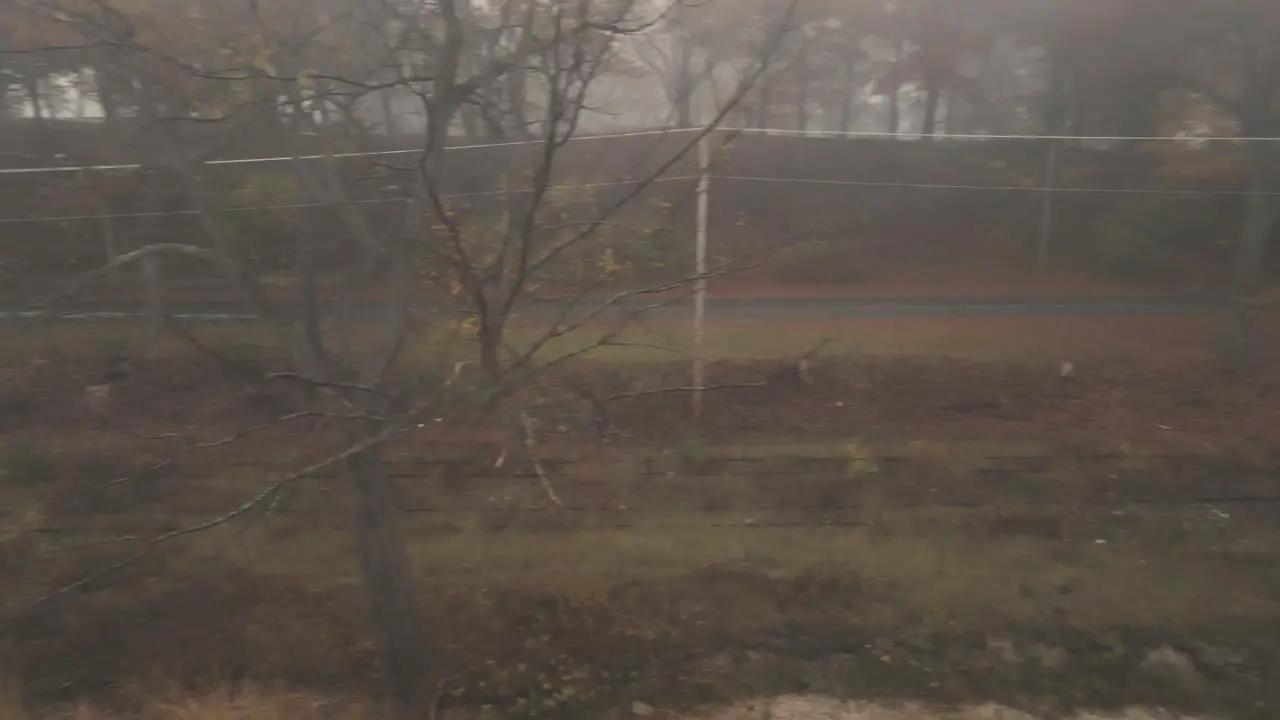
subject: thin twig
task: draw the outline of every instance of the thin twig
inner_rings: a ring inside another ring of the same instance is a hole
[[[80,276],[72,285],[48,299],[43,304],[45,317],[54,317],[58,315],[54,308],[57,303],[77,294],[85,287],[98,278],[105,276],[124,266],[157,254],[172,254],[205,260],[225,269],[229,266],[229,261],[221,254],[207,248],[183,243],[155,243],[118,256],[97,268]]]
[[[319,388],[352,390],[381,396],[385,398],[391,398],[387,392],[365,384],[323,380],[300,373],[292,372],[278,372],[264,375],[263,380],[293,380]]]
[[[146,538],[139,536],[128,535],[130,536],[122,536],[84,543],[73,549],[80,551],[103,546],[128,543],[141,542]]]
[[[26,615],[38,609],[57,598],[74,592],[92,584],[102,578],[132,566],[149,556],[157,547],[186,536],[196,534],[225,524],[247,513],[280,490],[288,483],[309,473],[304,472],[287,477],[270,485],[244,502],[227,512],[201,523],[165,533],[142,541],[146,543],[144,548],[113,564],[88,574],[73,582],[62,586],[38,598],[27,607],[20,615]],[[312,473],[315,469],[307,468]]]
[[[163,470],[169,467],[173,464],[173,458],[166,458],[142,470],[129,475],[116,478],[107,482],[108,485],[114,485],[127,483]]]
[[[385,422],[387,418],[362,413],[342,414],[319,410],[310,410],[287,414],[272,421],[242,428],[233,433],[216,440],[206,441],[197,441],[179,433],[165,433],[154,435],[142,435],[120,430],[138,440],[151,441],[178,440],[182,442],[186,448],[193,450],[211,449],[230,444],[258,432],[272,428],[277,425],[300,419],[315,418],[345,420],[372,420]]]
[[[607,396],[601,399],[601,402],[610,402],[625,399],[654,395],[676,393],[685,393],[699,391],[712,391],[734,389],[759,388],[769,386],[768,380],[758,382],[714,385],[698,387],[688,386],[674,386],[648,390],[623,393]]]
[[[142,435],[121,431],[139,440],[152,441],[178,440],[184,445],[176,454],[158,462],[136,473],[109,481],[108,486],[132,481],[171,466],[179,454],[226,446],[254,434],[293,420],[318,417],[324,419],[357,420],[379,420],[383,421],[387,419],[360,413],[347,415],[315,410],[292,413],[281,417],[269,423],[264,423],[240,429],[235,432],[216,440],[202,442],[193,440],[179,433],[165,433],[157,435]]]

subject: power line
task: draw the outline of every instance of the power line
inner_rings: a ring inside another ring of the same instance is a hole
[[[898,133],[824,130],[803,130],[760,128],[721,128],[726,131],[741,134],[819,138],[871,138],[909,140],[1003,140],[1105,142],[1184,142],[1188,143],[1205,142],[1280,142],[1280,137],[1202,136],[1103,136],[1016,134],[948,134],[926,135],[915,133]]]
[[[295,161],[301,160],[342,159],[365,157],[381,157],[422,153],[422,149],[401,149],[397,150],[369,151],[292,156],[257,157],[207,160],[203,165],[240,165]],[[144,165],[136,164],[110,164],[21,168],[0,168],[0,175],[42,174],[138,170]],[[699,129],[675,129],[671,130],[641,131],[624,133],[574,136],[568,141],[606,140],[692,132]],[[545,140],[530,140],[449,146],[446,151],[457,151],[545,144]]]
[[[1037,186],[1001,185],[944,184],[837,180],[744,176],[711,175],[711,179],[750,182],[814,184],[818,185],[872,187],[884,187],[909,189],[962,190],[997,191],[1004,192],[1015,191],[1038,193],[1142,194],[1153,195],[1167,195],[1250,196],[1252,192],[1239,190],[1205,190],[1183,189],[1062,187],[1046,188]],[[1280,196],[1280,192],[1264,192],[1263,195]]]
[[[733,134],[813,138],[850,138],[912,140],[999,140],[1105,142],[1174,142],[1197,143],[1222,142],[1242,143],[1253,142],[1280,142],[1280,137],[1224,137],[1168,136],[1127,137],[1117,136],[1041,135],[1017,134],[951,134],[927,136],[918,134],[850,131],[772,129],[772,128],[721,127],[715,131]],[[240,165],[334,158],[344,159],[364,157],[381,157],[422,153],[422,149],[402,149],[396,150],[350,152],[327,155],[278,156],[223,159],[205,161],[205,165]],[[101,164],[97,165],[54,166],[19,168],[0,168],[0,176],[134,170],[143,168],[142,164]],[[607,134],[573,136],[569,141],[605,140],[702,132],[705,128],[678,128]],[[538,145],[544,144],[546,140],[530,140],[460,145],[445,148],[447,152],[493,148]]]
[[[1048,189],[1034,186],[918,183],[861,181],[722,175],[711,175],[709,179],[736,182],[785,183],[832,186],[875,187],[908,189],[1045,193],[1112,194],[1183,196],[1241,197],[1250,195],[1250,191],[1175,189],[1062,187]],[[197,210],[175,210],[130,213],[27,217],[23,218],[0,218],[0,224],[14,224],[48,222],[66,222],[111,219],[134,219],[173,216],[189,216],[199,214]],[[241,212],[274,211],[331,207],[342,203],[297,203],[272,205],[219,208],[217,212]],[[634,184],[645,181],[615,181],[548,187],[549,191],[599,188]],[[530,193],[533,189],[517,189],[468,193],[446,194],[443,198],[459,198],[503,195],[511,193]],[[404,203],[409,201],[403,198],[352,200],[350,204],[366,205]],[[696,176],[678,176],[656,179],[651,182],[690,182],[698,180]],[[1261,193],[1268,196],[1280,196],[1280,190]]]

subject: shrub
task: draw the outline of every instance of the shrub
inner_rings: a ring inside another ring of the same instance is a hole
[[[1139,280],[1174,280],[1183,278],[1194,263],[1203,261],[1219,241],[1232,235],[1238,224],[1238,209],[1233,198],[1179,198],[1171,196],[1146,196],[1122,203],[1115,211],[1104,218],[1095,236],[1094,259],[1101,271],[1124,279]]]

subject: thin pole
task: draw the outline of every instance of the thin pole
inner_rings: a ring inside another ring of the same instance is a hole
[[[699,141],[697,150],[699,177],[697,188],[695,270],[696,274],[694,302],[693,331],[693,413],[696,418],[702,413],[705,368],[703,349],[705,333],[705,311],[707,291],[707,249],[710,177],[709,172],[710,158],[709,133]]]
[[[1042,271],[1047,269],[1053,225],[1053,205],[1057,174],[1058,154],[1058,140],[1049,140],[1048,145],[1042,199],[1039,229],[1036,250],[1036,256],[1037,268]]]

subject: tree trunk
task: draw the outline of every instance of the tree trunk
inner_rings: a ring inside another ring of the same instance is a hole
[[[319,124],[328,129],[333,123],[332,111],[329,98],[331,89],[327,83],[322,82],[318,84],[318,93],[312,98],[310,102],[300,104],[299,108],[305,106],[308,113],[317,113],[319,116]],[[311,121],[314,115],[309,115],[308,120]]]
[[[1273,195],[1280,175],[1276,164],[1280,161],[1280,151],[1272,142],[1254,141],[1249,143],[1250,183],[1247,207],[1236,252],[1232,281],[1232,295],[1224,345],[1224,358],[1229,369],[1238,370],[1245,366],[1251,338],[1250,321],[1258,299],[1266,284],[1266,262],[1269,240],[1280,215],[1280,199]],[[1280,93],[1280,82],[1270,70],[1274,62],[1253,62],[1244,67],[1246,81],[1241,93],[1238,112],[1242,136],[1252,138],[1275,137],[1280,130],[1280,123],[1275,114],[1276,100]]]
[[[432,667],[426,627],[419,607],[406,545],[398,523],[398,513],[391,479],[386,475],[380,448],[376,446],[352,457],[348,463],[348,471],[356,493],[355,528],[361,561],[362,572],[373,625],[388,663],[389,677],[394,698],[407,717],[415,713],[420,717],[430,701]],[[353,433],[350,440],[357,443],[361,438]]]
[[[85,74],[82,72],[77,72],[75,82],[75,98],[74,115],[77,120],[85,120],[88,113],[88,84],[85,79]]]
[[[681,129],[685,129],[693,127],[692,109],[692,90],[687,83],[689,83],[687,77],[683,82],[682,86],[677,94],[676,103],[676,126]]]
[[[478,108],[471,106],[466,106],[460,112],[460,117],[462,124],[464,136],[470,142],[478,142],[483,138]]]
[[[899,133],[901,115],[899,99],[900,87],[895,83],[889,90],[887,94],[888,100],[888,115],[886,131],[890,136],[897,136]]]
[[[854,83],[855,67],[852,61],[841,64],[840,89],[841,87],[839,114],[839,131],[844,132],[849,132],[852,126],[854,103]]]
[[[45,109],[41,98],[40,81],[38,77],[27,81],[25,88],[32,111],[32,116],[35,128],[35,155],[44,157],[49,146],[48,129],[45,117]]]
[[[1047,89],[1045,97],[1042,124],[1042,135],[1059,136],[1065,134],[1067,124],[1068,102],[1067,74],[1064,61],[1066,52],[1063,48],[1057,47],[1049,52],[1047,73]]]
[[[953,91],[946,94],[943,104],[943,119],[941,125],[943,135],[964,134],[972,134],[972,129],[968,122],[968,103],[961,94]]]
[[[508,106],[506,112],[510,117],[510,124],[514,137],[527,139],[532,136],[526,114],[527,94],[527,82],[526,71],[520,68],[516,68],[506,74],[505,81],[504,95]]]
[[[695,80],[693,74],[692,48],[688,45],[689,41],[682,37],[677,46],[673,48],[675,69],[673,101],[677,127],[683,129],[693,127],[693,97],[695,90]]]
[[[900,130],[901,120],[900,95],[902,84],[900,65],[903,61],[904,41],[899,29],[895,38],[895,43],[893,54],[892,65],[888,71],[891,75],[887,96],[889,105],[886,132],[892,136],[897,136]]]
[[[940,105],[941,90],[937,82],[929,82],[926,91],[925,105],[921,128],[921,135],[930,137],[936,134],[938,113]]]
[[[121,118],[119,100],[104,72],[95,68],[94,77],[97,90],[97,99],[102,109],[104,124],[112,138],[122,137]]]
[[[377,92],[382,115],[382,125],[384,133],[388,136],[394,137],[398,135],[400,131],[399,125],[394,111],[392,94],[394,90],[388,89],[384,89]]]
[[[796,130],[807,131],[809,124],[809,116],[810,70],[808,64],[808,52],[802,47],[796,59],[797,65],[797,81],[795,111]]]
[[[839,130],[842,132],[850,132],[852,123],[853,107],[853,94],[850,88],[846,87],[841,99],[839,119]]]
[[[764,129],[768,127],[768,122],[772,100],[772,87],[766,82],[761,84],[759,98],[759,107],[756,115],[754,124],[757,129]]]
[[[41,97],[39,78],[34,78],[27,81],[26,86],[26,90],[33,117],[37,124],[42,125],[45,118],[44,112],[44,108]]]
[[[1256,143],[1251,159],[1252,166],[1250,193],[1235,259],[1232,282],[1232,298],[1228,312],[1224,342],[1224,359],[1229,369],[1240,370],[1246,365],[1251,335],[1251,317],[1255,308],[1257,297],[1265,285],[1265,264],[1270,237],[1280,215],[1280,204],[1270,193],[1270,177],[1275,153],[1263,143]]]

